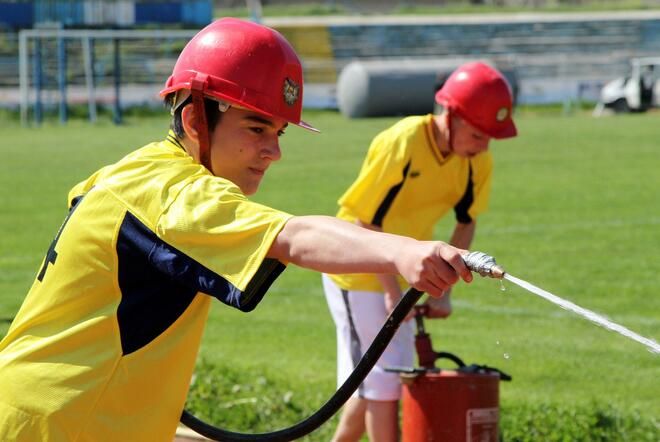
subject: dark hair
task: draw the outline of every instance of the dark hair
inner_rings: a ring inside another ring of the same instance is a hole
[[[434,96],[444,85],[451,73],[451,71],[447,72],[439,72],[436,76],[434,84]],[[434,108],[433,113],[436,115],[440,115],[445,109],[445,107],[434,99]]]
[[[219,109],[218,102],[205,97],[204,102],[209,132],[210,134],[215,129],[221,118],[222,113]],[[177,137],[181,138],[185,138],[185,132],[182,123],[182,116],[181,118],[182,109],[188,104],[192,102],[192,96],[189,96],[177,109],[172,117],[170,127]],[[174,104],[175,93],[170,93],[165,97],[164,102],[165,106],[170,110]]]

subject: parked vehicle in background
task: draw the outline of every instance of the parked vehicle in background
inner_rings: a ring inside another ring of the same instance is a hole
[[[631,70],[628,76],[615,79],[605,84],[601,91],[600,102],[597,109],[610,108],[616,112],[645,111],[653,107],[660,107],[660,57],[631,58]]]

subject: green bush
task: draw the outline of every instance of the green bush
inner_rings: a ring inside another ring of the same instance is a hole
[[[297,385],[292,381],[268,372],[247,371],[228,366],[212,365],[203,359],[197,366],[186,404],[186,409],[197,417],[220,428],[243,433],[256,433],[274,431],[296,424],[316,411],[328,398],[315,388],[307,388],[303,385]],[[334,429],[334,425],[325,424],[321,429],[314,432],[310,440],[329,440]]]
[[[203,361],[198,365],[188,397],[187,409],[198,417],[219,427],[233,431],[252,433],[274,431],[294,424],[310,415],[323,404],[327,397],[312,386],[303,381],[299,384],[270,373],[240,371],[229,366],[219,366]],[[635,410],[623,411],[613,406],[596,402],[584,405],[567,405],[547,403],[519,403],[509,406],[503,406],[500,411],[500,426],[504,442],[577,442],[581,441],[598,442],[622,441],[653,442],[660,440],[660,423],[656,420],[643,417]],[[308,440],[329,440],[336,423],[324,425],[309,436]]]
[[[505,442],[560,441],[572,442],[587,441],[591,442],[600,441],[643,441],[654,442],[660,440],[660,422],[643,417],[635,410],[623,411],[610,405],[594,402],[586,405],[534,404],[521,403],[510,407],[503,407],[500,411],[500,424]]]

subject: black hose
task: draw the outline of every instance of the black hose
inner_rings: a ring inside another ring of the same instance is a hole
[[[411,287],[401,299],[386,321],[384,325],[354,370],[344,383],[322,407],[306,419],[290,427],[267,433],[249,434],[232,432],[215,427],[200,420],[188,412],[184,410],[180,419],[182,423],[198,433],[212,440],[227,442],[240,441],[289,441],[303,437],[315,430],[335,414],[359,386],[378,360],[393,337],[399,326],[419,299],[423,293]]]

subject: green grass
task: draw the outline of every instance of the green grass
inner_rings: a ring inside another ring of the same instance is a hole
[[[660,185],[657,113],[599,118],[521,112],[518,116],[519,138],[493,143],[495,170],[490,210],[482,216],[473,248],[491,253],[512,274],[601,314],[647,337],[660,340]],[[454,292],[455,314],[447,321],[426,321],[436,349],[453,352],[469,363],[493,365],[513,376],[513,382],[501,384],[502,425],[512,436],[536,425],[537,440],[577,440],[570,435],[587,432],[596,440],[658,440],[660,357],[647,351],[644,346],[596,326],[508,283],[502,293],[498,282],[479,278],[471,285],[459,285]],[[317,274],[291,266],[256,310],[248,315],[214,303],[200,353],[200,370],[190,395],[190,407],[204,417],[235,431],[265,431],[290,425],[316,409],[334,392],[335,346],[334,330]],[[35,276],[39,264],[65,214],[67,189],[97,168],[166,133],[167,119],[163,117],[130,118],[119,128],[104,120],[96,125],[74,120],[67,127],[50,122],[38,128],[22,128],[10,118],[0,119],[0,128],[4,132],[0,173],[0,336],[4,334]],[[355,177],[372,136],[397,120],[393,118],[347,120],[333,112],[307,112],[305,118],[324,131],[320,136],[292,127],[283,139],[283,160],[272,167],[255,199],[295,214],[335,214],[337,198]],[[437,238],[446,240],[452,227],[451,217],[438,224]],[[329,440],[333,424],[323,427],[308,440]]]

